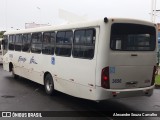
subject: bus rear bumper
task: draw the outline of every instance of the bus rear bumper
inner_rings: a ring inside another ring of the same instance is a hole
[[[151,96],[153,94],[153,90],[155,86],[154,84],[153,86],[142,88],[125,89],[105,89],[101,87],[97,87],[97,89],[96,87],[97,91],[96,95],[99,100],[104,100],[114,98],[124,98],[131,97],[146,96]]]

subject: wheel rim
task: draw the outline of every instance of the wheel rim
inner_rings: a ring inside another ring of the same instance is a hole
[[[48,79],[46,81],[46,85],[47,91],[51,91],[53,87],[52,81]]]

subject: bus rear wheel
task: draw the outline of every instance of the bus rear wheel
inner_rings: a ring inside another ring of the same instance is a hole
[[[55,91],[54,88],[53,78],[52,78],[51,74],[47,74],[45,77],[44,82],[45,90],[48,95],[53,95],[54,91]]]

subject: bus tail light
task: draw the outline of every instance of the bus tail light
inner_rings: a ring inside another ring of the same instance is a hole
[[[109,89],[109,67],[106,67],[102,69],[101,78],[101,86],[104,88]]]
[[[151,85],[154,85],[155,81],[155,77],[157,68],[155,65],[153,69],[152,80]]]

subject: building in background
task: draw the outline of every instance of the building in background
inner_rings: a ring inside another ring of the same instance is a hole
[[[51,26],[48,24],[38,24],[34,22],[32,23],[25,23],[25,29],[32,28],[40,27],[47,26]]]

